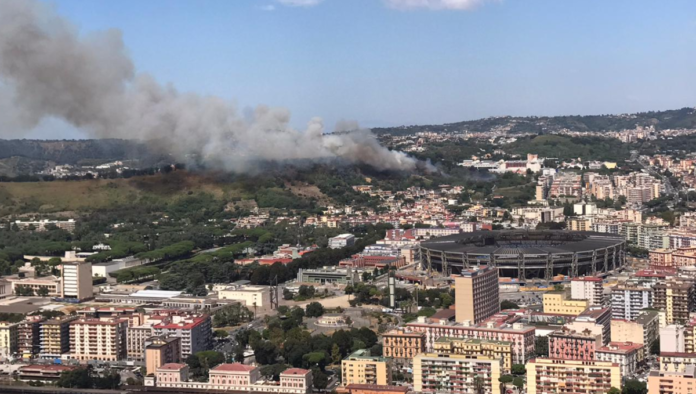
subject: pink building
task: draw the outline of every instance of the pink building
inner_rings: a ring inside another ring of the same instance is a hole
[[[581,332],[572,331],[564,327],[563,329],[554,332],[548,335],[549,341],[549,357],[558,359],[591,361],[595,360],[595,353],[596,349],[602,346],[601,335],[594,335],[588,330]]]

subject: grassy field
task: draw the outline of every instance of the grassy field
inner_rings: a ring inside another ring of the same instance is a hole
[[[84,211],[127,206],[143,203],[165,204],[183,196],[201,193],[209,194],[220,200],[230,201],[234,199],[254,199],[255,193],[246,184],[217,177],[215,174],[203,175],[178,171],[173,173],[123,179],[106,179],[71,181],[37,182],[14,182],[0,183],[0,217],[10,214],[27,213],[51,213],[67,211]],[[321,199],[326,198],[317,189],[297,187],[289,190],[300,197],[311,195]]]

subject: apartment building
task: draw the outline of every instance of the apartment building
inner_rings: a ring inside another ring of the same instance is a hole
[[[175,315],[160,323],[154,325],[154,336],[177,337],[181,338],[181,356],[183,360],[190,355],[200,351],[209,350],[212,346],[212,324],[210,316],[206,315],[198,316],[179,316]]]
[[[644,311],[635,321],[614,319],[611,320],[611,342],[633,342],[642,344],[646,349],[650,349],[653,343],[657,338],[659,334],[659,319],[658,312],[654,311]]]
[[[45,358],[60,358],[64,353],[69,353],[71,348],[70,331],[70,323],[79,318],[76,316],[67,315],[41,322],[40,330],[41,346],[40,357]]]
[[[527,394],[541,394],[558,392],[560,387],[565,392],[577,394],[606,394],[611,387],[620,388],[622,381],[621,368],[618,364],[602,361],[588,361],[539,358],[531,361],[527,365]]]
[[[0,322],[0,358],[4,360],[13,357],[17,354],[18,350],[18,323]]]
[[[586,277],[575,278],[571,280],[571,298],[578,300],[587,300],[590,305],[602,305],[604,300],[603,289],[603,282],[601,278],[588,276]]]
[[[311,371],[297,368],[291,368],[281,372],[279,382],[268,382],[261,379],[260,368],[239,363],[227,364],[221,364],[209,370],[209,382],[188,381],[189,369],[186,364],[170,363],[157,368],[154,376],[145,377],[145,386],[154,386],[162,388],[209,391],[221,391],[255,393],[290,394],[306,394],[312,391],[313,378]]]
[[[70,327],[71,357],[81,361],[97,360],[102,361],[116,361],[126,359],[127,352],[126,343],[128,322],[125,320],[114,319],[110,320],[86,319],[79,319],[71,322]]]
[[[544,294],[543,297],[543,312],[550,314],[572,315],[576,316],[580,314],[588,308],[590,304],[587,300],[582,299],[580,300],[570,299],[564,291],[557,291]]]
[[[88,262],[64,262],[61,266],[61,298],[74,299],[81,301],[93,298],[92,273],[92,265]]]
[[[129,326],[127,329],[127,359],[133,361],[143,361],[145,356],[145,342],[154,335],[154,326],[155,322],[149,322],[139,326]]]
[[[650,372],[647,383],[648,393],[673,394],[693,394],[696,387],[696,366],[692,365],[687,365],[683,373],[667,372],[655,370]]]
[[[595,353],[596,349],[602,346],[601,335],[593,334],[587,330],[583,332],[576,332],[565,327],[562,329],[548,334],[549,348],[549,356],[553,358],[573,360],[581,360],[588,361],[595,360]]]
[[[343,359],[341,364],[342,372],[342,383],[344,386],[350,384],[365,384],[388,385],[392,383],[392,365],[389,359],[382,357],[371,356],[369,350],[362,349],[355,352]]]
[[[40,334],[40,329],[41,323],[45,320],[43,316],[27,316],[22,322],[18,323],[18,353],[22,358],[27,359],[32,358],[39,354],[41,345]]]
[[[592,220],[588,218],[569,218],[567,221],[567,226],[568,230],[573,231],[591,231],[592,224]]]
[[[638,364],[642,362],[645,356],[645,350],[642,344],[638,344],[630,342],[611,342],[609,345],[598,348],[595,352],[595,357],[597,361],[602,361],[614,363],[620,366],[622,376],[632,376],[637,370]]]
[[[165,364],[174,363],[179,363],[181,361],[181,338],[175,337],[171,337],[167,338],[163,337],[152,337],[147,342],[144,353],[145,357],[146,375],[154,374],[158,368]]]
[[[384,357],[394,358],[397,363],[407,361],[410,365],[410,362],[416,355],[425,351],[425,334],[421,332],[408,332],[402,328],[401,329],[397,328],[383,334],[383,353]]]
[[[649,287],[631,283],[622,283],[612,287],[610,296],[612,309],[612,319],[635,320],[640,314],[642,310],[653,306],[653,289]]]
[[[664,310],[667,324],[682,323],[688,322],[690,312],[694,310],[694,293],[695,289],[693,281],[671,280],[665,282],[659,283],[653,286],[654,295],[653,300],[653,308]]]
[[[409,388],[405,386],[381,385],[372,385],[350,384],[344,388],[348,394],[408,394]]]
[[[477,325],[454,323],[435,323],[429,322],[425,319],[419,319],[417,322],[407,323],[407,329],[414,332],[423,332],[426,336],[426,352],[432,352],[434,348],[434,344],[439,338],[444,337],[467,339],[467,338],[511,342],[513,347],[513,364],[524,364],[535,355],[535,327],[518,323],[498,325],[490,322],[485,324]]]
[[[590,307],[579,315],[571,322],[564,325],[571,330],[579,332],[588,331],[594,335],[600,335],[602,344],[605,346],[611,341],[611,308],[604,308],[597,306]]]
[[[479,267],[463,270],[462,275],[455,278],[455,309],[456,313],[455,318],[457,322],[471,321],[475,324],[485,320],[499,312],[500,306],[498,280],[498,270],[494,267]]]
[[[437,340],[433,347],[434,353],[441,354],[452,354],[468,356],[474,356],[481,355],[501,360],[502,373],[510,373],[512,365],[513,354],[511,342],[499,341],[492,341],[477,339],[462,339],[441,337]]]
[[[659,371],[670,372],[685,373],[688,366],[696,366],[696,354],[692,353],[666,352],[661,351],[659,359],[660,363]]]
[[[413,373],[414,391],[424,393],[501,394],[499,379],[502,371],[501,360],[485,356],[471,356],[452,354],[444,354],[424,353],[415,357],[413,361]]]

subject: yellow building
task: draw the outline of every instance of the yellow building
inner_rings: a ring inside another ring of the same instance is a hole
[[[44,358],[57,358],[70,351],[71,347],[70,336],[70,323],[78,318],[78,316],[68,315],[45,321],[40,325],[40,339],[41,345],[40,356]]]
[[[383,334],[383,355],[386,357],[390,357],[396,359],[408,359],[409,361],[418,354],[425,351],[425,333],[419,332],[407,332],[402,329],[395,329]]]
[[[513,343],[504,341],[492,341],[476,339],[463,339],[443,337],[437,339],[433,346],[433,352],[440,354],[453,354],[471,356],[482,355],[501,360],[502,369],[504,373],[509,373],[512,365],[513,349]]]
[[[659,357],[660,367],[659,371],[682,373],[686,372],[687,367],[692,366],[696,366],[696,354],[686,353],[681,353],[661,352]]]
[[[565,292],[559,291],[561,292],[551,292],[543,295],[543,312],[553,314],[573,315],[575,316],[579,315],[589,307],[589,302],[586,300],[573,300],[568,298]]]
[[[572,218],[568,220],[568,230],[573,231],[592,231],[592,222],[590,219],[580,218]]]
[[[424,353],[415,357],[413,361],[413,372],[414,392],[428,392],[486,394],[501,394],[499,379],[501,375],[501,360],[481,355],[477,356],[471,356],[451,354]],[[480,392],[477,388],[477,379],[480,384]]]
[[[577,394],[606,394],[611,387],[621,388],[621,367],[617,364],[609,362],[572,360],[548,359],[541,358],[528,362],[527,367],[527,394],[536,394],[556,392],[571,392]]]
[[[375,357],[371,356],[368,350],[363,349],[355,352],[342,360],[342,382],[344,386],[350,384],[362,384],[389,385],[392,381],[392,368],[390,360],[382,357]]]
[[[18,323],[0,322],[0,358],[6,359],[14,355],[18,352]]]
[[[659,317],[657,312],[653,311],[641,313],[635,321],[619,319],[611,319],[611,341],[620,343],[631,342],[643,344],[646,349],[650,348],[659,335]],[[687,352],[693,352],[693,350],[688,350],[689,346],[687,343]],[[685,338],[694,338],[687,334]],[[689,330],[689,325],[685,328]],[[693,344],[692,340],[689,344]]]
[[[680,373],[670,372],[652,371],[648,377],[648,393],[673,394],[692,394],[696,389],[696,382],[695,369],[693,365],[687,367],[686,372]]]

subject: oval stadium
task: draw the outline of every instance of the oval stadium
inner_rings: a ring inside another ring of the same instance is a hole
[[[575,277],[587,275],[603,275],[622,267],[625,262],[626,240],[618,234],[545,230],[501,230],[497,231],[480,231],[435,238],[421,242],[420,255],[422,267],[430,272],[434,270],[446,274],[460,274],[463,268],[480,265],[491,265],[498,267],[500,277],[516,278],[521,282],[542,279],[550,282],[553,277],[560,274]]]

